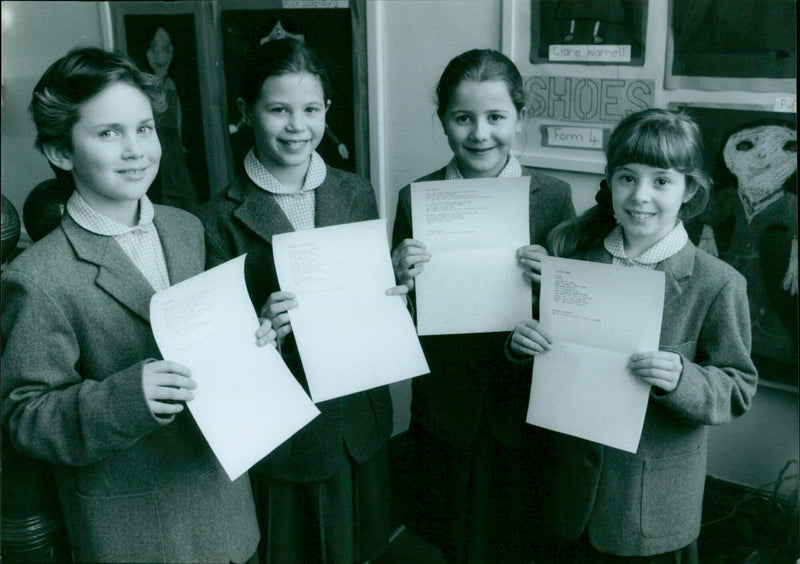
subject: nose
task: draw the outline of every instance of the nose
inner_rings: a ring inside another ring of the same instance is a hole
[[[489,135],[489,126],[485,119],[480,118],[475,120],[471,135],[475,140],[481,141],[487,139]]]
[[[126,134],[123,136],[122,157],[126,159],[139,159],[143,154],[141,141],[136,134]]]
[[[305,120],[304,116],[302,112],[292,112],[289,117],[287,124],[287,129],[294,131],[302,131],[305,127]]]
[[[651,186],[649,182],[645,179],[641,179],[637,181],[636,185],[632,194],[632,199],[637,202],[645,202],[650,200],[651,192]]]

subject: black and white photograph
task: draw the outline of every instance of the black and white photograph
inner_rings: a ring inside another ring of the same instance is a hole
[[[9,564],[147,563],[328,564],[800,564],[800,386],[797,165],[796,0],[3,0],[0,4],[1,222],[0,277],[0,560]]]

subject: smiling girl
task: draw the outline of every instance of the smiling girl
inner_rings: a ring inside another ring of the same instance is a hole
[[[209,267],[248,252],[246,267],[249,291],[263,319],[270,320],[278,334],[283,358],[305,390],[309,391],[287,311],[299,305],[294,293],[281,291],[274,271],[271,242],[274,234],[378,218],[374,190],[367,180],[327,165],[316,151],[325,132],[326,114],[331,105],[328,76],[317,54],[308,45],[295,39],[271,40],[255,48],[247,62],[237,105],[253,133],[253,149],[245,156],[244,171],[233,184],[202,207],[199,216],[205,225]],[[390,507],[386,443],[392,430],[392,406],[387,386],[319,403],[320,415],[251,470],[262,535],[260,561],[290,564],[363,562],[379,556],[388,545]]]
[[[500,562],[531,561],[541,529],[537,507],[540,495],[536,460],[546,458],[535,448],[534,430],[523,423],[531,379],[505,362],[502,352],[505,335],[501,333],[430,336],[419,338],[432,373],[413,379],[410,432],[412,447],[406,525],[442,550],[449,562]],[[548,232],[560,222],[575,216],[569,184],[520,165],[512,150],[517,135],[522,131],[527,110],[521,75],[509,58],[494,50],[471,50],[452,59],[444,71],[436,88],[437,114],[454,156],[446,166],[417,180],[428,181],[526,176],[530,179],[530,244],[516,251],[522,275],[538,284],[538,266]],[[422,273],[431,256],[423,242],[412,238],[410,187],[400,190],[393,234],[392,253],[396,281],[413,289],[415,277]]]
[[[634,353],[629,359],[628,372],[652,386],[638,452],[631,453],[554,432],[555,457],[552,472],[555,482],[552,522],[563,541],[554,561],[562,563],[698,563],[697,548],[706,471],[707,425],[723,424],[747,412],[756,388],[757,372],[750,358],[750,324],[745,280],[734,268],[696,248],[689,240],[681,220],[700,213],[708,201],[709,180],[703,169],[700,128],[687,115],[651,108],[624,118],[609,138],[606,176],[596,197],[598,204],[576,219],[554,228],[550,239],[554,255],[630,267],[662,270],[666,280],[660,350]],[[546,353],[554,342],[534,318],[518,325],[509,340],[512,353],[527,358]]]

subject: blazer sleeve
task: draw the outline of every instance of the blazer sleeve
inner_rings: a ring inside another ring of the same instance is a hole
[[[2,370],[2,419],[14,445],[21,453],[57,464],[78,466],[92,464],[118,451],[129,447],[143,436],[169,423],[171,419],[160,420],[150,413],[142,387],[142,361],[100,381],[82,378],[79,369],[81,360],[78,337],[60,305],[24,273],[12,270],[2,273],[2,329],[3,337]]]
[[[671,392],[664,394],[652,393],[656,401],[660,401],[669,409],[697,424],[709,425],[725,423],[743,414],[750,408],[757,384],[757,371],[750,357],[751,337],[750,318],[745,279],[738,274],[729,277],[713,297],[699,335],[694,361],[681,352],[683,371],[677,387]]]

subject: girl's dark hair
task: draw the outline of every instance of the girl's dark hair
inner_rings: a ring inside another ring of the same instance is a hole
[[[72,149],[71,130],[78,120],[80,107],[108,87],[119,82],[126,83],[136,88],[149,98],[154,111],[164,111],[166,103],[160,80],[156,76],[143,72],[123,53],[91,47],[73,49],[65,56],[53,63],[44,73],[34,88],[29,108],[37,133],[35,145],[41,152],[45,144],[52,144],[68,150]],[[50,164],[59,178],[72,175]]]
[[[498,51],[486,49],[482,50],[474,49],[461,54],[450,61],[444,71],[437,85],[436,92],[437,114],[442,121],[451,102],[455,89],[464,81],[469,80],[477,82],[492,81],[502,81],[507,85],[510,97],[518,112],[522,110],[526,104],[526,99],[521,76],[518,69],[510,59]]]
[[[550,234],[548,240],[551,251],[557,256],[570,256],[588,249],[601,241],[616,226],[609,183],[616,169],[625,165],[635,163],[665,169],[673,168],[685,175],[687,190],[694,190],[693,197],[682,205],[679,215],[684,220],[701,213],[709,200],[710,182],[703,163],[703,142],[699,126],[685,113],[653,108],[631,114],[622,120],[612,132],[606,152],[606,176],[595,198],[598,204],[577,218],[565,222],[555,228]]]
[[[238,94],[248,108],[252,108],[258,98],[263,83],[271,76],[305,72],[318,77],[322,86],[324,100],[330,99],[331,87],[329,77],[322,60],[316,52],[303,41],[292,38],[286,38],[266,42],[253,49],[248,56]]]

